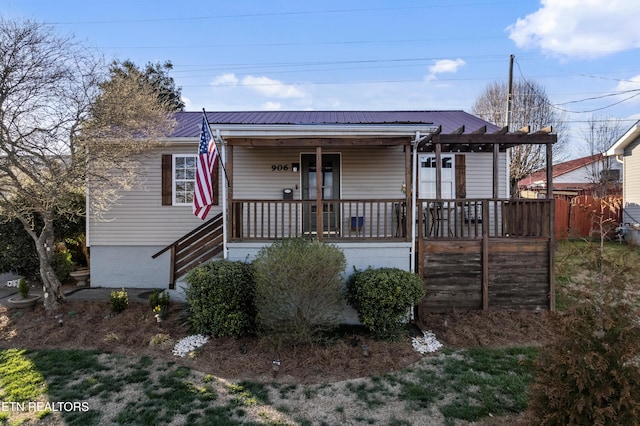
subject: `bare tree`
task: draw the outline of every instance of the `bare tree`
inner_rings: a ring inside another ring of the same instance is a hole
[[[130,175],[125,157],[144,149],[145,142],[155,139],[170,126],[166,111],[158,107],[157,94],[122,84],[112,91],[101,90],[108,77],[104,63],[69,37],[58,36],[46,25],[30,21],[5,20],[0,18],[0,216],[9,220],[17,218],[34,241],[39,259],[45,309],[56,310],[64,300],[60,282],[51,265],[54,252],[54,214],[81,214],[77,206],[67,201],[71,193],[83,190],[86,180],[93,179],[103,182],[118,174],[118,180],[111,179],[111,185],[126,185]]]
[[[529,125],[533,131],[538,130],[551,125],[558,136],[558,142],[554,147],[554,159],[558,160],[566,156],[566,143],[562,137],[565,125],[564,117],[551,104],[543,87],[534,81],[526,80],[514,81],[512,88],[512,111],[509,131],[515,131]],[[509,153],[510,163],[510,182],[512,195],[516,195],[518,191],[517,182],[529,174],[546,167],[546,154],[545,147],[541,145],[520,145],[510,149]],[[504,126],[506,122],[508,87],[507,83],[493,82],[487,86],[483,93],[479,96],[471,108],[471,112],[475,115],[498,126]]]
[[[623,129],[620,120],[609,117],[598,117],[594,115],[588,120],[586,130],[583,131],[583,137],[587,145],[589,155],[594,156],[598,159],[588,166],[589,179],[594,188],[594,196],[603,197],[611,193],[612,190],[620,187],[620,174],[621,168],[613,156],[607,156],[601,155],[605,152],[615,143],[622,133]]]

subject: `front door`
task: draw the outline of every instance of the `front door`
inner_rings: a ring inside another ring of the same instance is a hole
[[[321,171],[322,175],[322,200],[340,200],[340,154],[323,154]],[[302,154],[301,159],[302,185],[302,200],[316,200],[316,187],[318,172],[315,154]],[[334,235],[339,233],[340,225],[339,203],[324,202],[322,210],[323,212],[323,233],[326,235]],[[317,224],[316,220],[318,209],[317,203],[313,202],[304,204],[303,232],[308,233],[317,233]]]

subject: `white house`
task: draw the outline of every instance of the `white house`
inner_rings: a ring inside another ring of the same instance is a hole
[[[91,252],[91,286],[106,287],[174,288],[186,271],[211,257],[250,261],[260,248],[278,239],[307,235],[333,243],[344,251],[348,264],[347,269],[386,266],[419,272],[429,260],[421,254],[419,241],[456,241],[514,237],[520,234],[533,235],[516,225],[516,203],[509,203],[507,148],[522,143],[553,143],[556,137],[543,132],[536,134],[511,134],[463,111],[265,111],[261,112],[207,112],[210,128],[219,144],[226,173],[220,171],[214,176],[217,202],[204,222],[192,214],[195,161],[201,129],[202,112],[177,112],[177,127],[154,150],[145,154],[138,187],[122,193],[119,202],[99,219],[88,214],[88,242]],[[490,280],[487,274],[476,275],[478,282]],[[540,292],[548,296],[548,288]]]
[[[623,164],[623,208],[622,221],[630,230],[628,237],[630,241],[636,244],[640,244],[640,238],[638,235],[638,229],[640,229],[640,121],[638,121],[624,134],[620,137],[606,153],[606,155],[615,157],[617,161]]]

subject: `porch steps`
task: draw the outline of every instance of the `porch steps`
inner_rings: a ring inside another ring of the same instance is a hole
[[[192,269],[203,263],[217,257],[222,259],[223,245],[223,223],[222,212],[197,228],[170,244],[153,255],[152,258],[156,258],[167,251],[171,253],[170,266],[169,289],[176,290],[176,281],[187,273]]]

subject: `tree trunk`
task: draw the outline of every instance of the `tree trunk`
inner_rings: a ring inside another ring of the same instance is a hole
[[[38,252],[40,260],[40,274],[43,286],[43,303],[46,310],[50,311],[54,311],[60,308],[61,305],[64,301],[64,295],[62,291],[61,284],[51,264],[50,259],[53,256],[48,256],[44,259],[40,252],[49,248],[39,247]],[[52,246],[50,250],[54,250]]]
[[[28,222],[21,220],[25,229],[34,240],[40,264],[40,275],[43,287],[43,303],[46,310],[53,311],[59,309],[64,300],[61,283],[57,277],[52,265],[54,251],[53,214],[43,215],[44,225],[39,236],[31,227]]]

